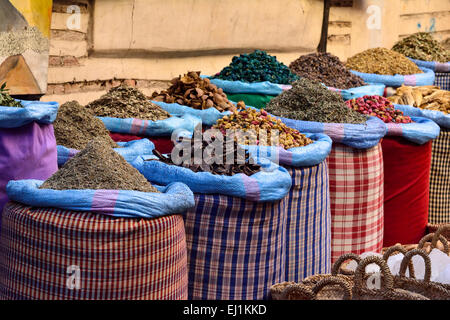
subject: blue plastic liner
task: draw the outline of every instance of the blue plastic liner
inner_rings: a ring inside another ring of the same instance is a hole
[[[389,123],[385,123],[386,129],[387,129],[386,136],[400,136],[408,140],[417,144],[424,144],[430,140],[435,139],[439,136],[440,132],[440,127],[432,120],[420,117],[416,117],[412,116],[411,119],[415,122],[406,124]]]
[[[180,117],[187,115],[189,115],[200,118],[202,121],[203,125],[211,126],[215,124],[217,120],[232,113],[229,111],[220,112],[220,111],[213,107],[203,110],[195,109],[188,106],[181,105],[176,103],[167,103],[156,101],[150,101],[158,105],[173,116]]]
[[[43,182],[42,180],[18,180],[9,182],[6,188],[7,193],[10,199],[34,207],[47,207],[78,211],[86,211],[103,214],[116,217],[131,218],[155,218],[167,215],[181,213],[194,206],[195,204],[193,193],[185,184],[179,183],[170,184],[164,187],[158,186],[154,186],[162,193],[156,193],[122,190],[64,190],[38,189]]]
[[[44,124],[50,124],[55,121],[59,106],[58,102],[47,102],[33,101],[17,100],[21,102],[24,107],[23,108],[13,107],[0,106],[0,128],[17,128],[33,122]]]
[[[379,143],[380,139],[384,137],[386,133],[386,127],[382,121],[376,117],[369,117],[365,124],[328,123],[305,121],[289,119],[275,116],[277,118],[281,119],[287,126],[297,130],[302,133],[306,132],[311,133],[323,133],[330,137],[333,142],[343,144],[354,148],[363,149],[367,149],[375,146]]]
[[[205,78],[209,78],[211,83],[222,89],[225,93],[232,94],[246,94],[244,93],[252,94],[277,95],[281,93],[285,90],[292,88],[290,85],[278,84],[272,83],[268,81],[260,82],[255,82],[251,83],[240,81],[233,81],[217,79],[212,79],[208,76],[200,76]]]
[[[383,84],[368,84],[368,85],[346,89],[339,89],[331,87],[328,87],[329,90],[336,92],[341,95],[341,97],[345,100],[350,100],[356,98],[362,97],[366,95],[376,95],[383,96],[385,87],[387,87]]]
[[[429,119],[433,121],[440,126],[444,128],[450,128],[450,115],[440,111],[432,110],[428,110],[422,109],[408,105],[400,105],[396,104],[394,108],[401,110],[405,115],[417,117],[421,117]]]
[[[127,142],[116,142],[122,148],[114,148],[115,151],[125,158],[126,161],[130,162],[138,156],[143,155],[151,155],[155,147],[153,143],[149,139],[143,138],[145,139],[131,141]],[[58,166],[62,166],[70,159],[79,152],[79,150],[63,147],[65,146],[57,145],[58,162]]]
[[[262,157],[268,159],[273,162],[296,167],[300,167],[313,166],[323,162],[331,151],[332,143],[331,138],[324,134],[318,133],[314,134],[306,133],[306,136],[314,141],[313,143],[306,146],[291,148],[287,150],[281,147],[261,146],[254,145],[250,146],[246,145],[241,145],[244,149],[248,150],[251,155],[256,158]]]
[[[435,77],[434,71],[430,69],[422,67],[419,67],[424,73],[409,75],[382,75],[366,73],[359,72],[354,70],[350,70],[351,72],[360,77],[367,83],[381,83],[387,86],[398,87],[403,84],[409,86],[414,86],[433,85]]]
[[[159,161],[145,161],[143,157],[137,157],[131,164],[150,181],[155,183],[164,185],[173,182],[184,182],[194,193],[213,194],[219,194],[243,198],[253,201],[276,201],[285,197],[289,191],[292,184],[291,177],[287,170],[265,159],[258,159],[258,163],[262,165],[262,170],[250,176],[241,173],[231,176],[217,175],[207,172],[194,172],[190,169],[174,165],[169,165]]]
[[[99,117],[103,122],[108,130],[112,132],[129,134],[143,136],[169,136],[174,132],[178,133],[183,132],[192,134],[196,125],[201,124],[201,119],[197,117],[187,114],[180,117],[175,117],[175,116],[162,120],[154,121],[131,118],[124,119],[108,117]]]
[[[446,73],[450,72],[450,62],[440,63],[442,62],[432,61],[426,61],[414,59],[407,57],[413,62],[420,67],[424,67],[425,68],[430,69],[437,73]]]

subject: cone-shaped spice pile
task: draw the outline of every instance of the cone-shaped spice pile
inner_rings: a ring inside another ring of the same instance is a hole
[[[126,162],[124,158],[117,153],[101,138],[97,138],[88,143],[85,149],[79,152],[54,174],[41,185],[41,189],[67,190],[76,189],[92,189],[96,190],[100,189],[117,190],[132,190],[146,192],[158,192],[139,171]]]
[[[110,137],[108,131],[102,121],[93,115],[92,111],[82,106],[76,101],[71,101],[59,106],[58,113],[55,122],[53,123],[56,141],[58,145],[79,150],[84,149],[90,140],[97,138],[103,138],[109,146],[114,148],[119,147]]]

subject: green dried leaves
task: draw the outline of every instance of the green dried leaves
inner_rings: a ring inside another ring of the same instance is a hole
[[[431,34],[426,32],[420,32],[411,35],[403,39],[395,44],[392,49],[393,50],[411,58],[420,60],[429,61],[447,62],[450,61],[450,52],[443,47],[438,41],[434,40]]]
[[[353,110],[348,108],[340,95],[334,92],[329,90],[318,82],[309,80],[310,79],[302,78],[292,84],[292,89],[285,91],[270,101],[266,107],[267,111],[277,116],[299,120],[329,123],[348,123],[361,124],[366,122],[366,117]]]
[[[16,107],[23,108],[23,105],[18,101],[11,97],[8,92],[10,90],[6,88],[6,82],[5,82],[1,85],[0,90],[0,106],[5,107]]]

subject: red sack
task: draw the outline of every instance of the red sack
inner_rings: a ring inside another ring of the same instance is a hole
[[[170,137],[145,137],[147,138],[154,143],[155,147],[156,150],[163,154],[170,153],[171,153],[174,146],[174,144],[172,141]],[[112,139],[116,142],[126,142],[134,140],[139,140],[145,138],[143,137],[129,134],[113,133],[111,132],[109,133]]]
[[[421,145],[410,142],[400,137],[385,137],[382,142],[384,166],[385,175],[384,180],[384,240],[383,247],[391,246],[397,243],[407,244],[418,243],[425,234],[428,220],[429,190],[431,157],[431,141]]]

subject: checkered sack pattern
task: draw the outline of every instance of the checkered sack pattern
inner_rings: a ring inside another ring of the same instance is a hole
[[[434,85],[436,85],[440,87],[441,89],[446,90],[450,90],[450,72],[446,72],[448,73],[435,73],[435,78]]]
[[[268,298],[271,285],[284,281],[285,263],[285,235],[286,213],[283,201],[271,202],[254,202],[239,198],[216,194],[212,195],[195,194],[196,207],[186,211],[185,220],[187,249],[188,257],[189,281],[188,295],[189,299],[238,300],[259,300]]]
[[[338,257],[345,253],[351,252],[357,254],[369,251],[374,252],[380,252],[383,244],[383,222],[384,182],[383,161],[381,144],[369,149],[357,149],[335,143],[327,160],[329,171],[331,208],[331,255],[332,264],[336,261]]]
[[[283,199],[286,203],[287,210],[286,263],[286,272],[285,281],[290,281],[299,282],[309,276],[316,274],[325,274],[331,272],[331,223],[330,202],[328,168],[326,161],[324,161],[318,165],[310,167],[286,167],[292,178],[292,186],[288,196]]]
[[[432,142],[432,152],[430,176],[430,188],[429,211],[429,218],[428,216],[429,223],[435,224],[446,223],[450,223],[450,129],[442,128],[439,137]]]
[[[11,300],[34,299],[44,300],[79,299],[112,300],[151,299],[187,299],[187,263],[184,225],[182,215],[173,215],[152,219],[135,219],[113,218],[105,215],[48,208],[33,208],[14,202],[9,202],[4,208],[2,231],[0,242],[0,298]],[[79,287],[77,287],[77,268],[79,272]]]

